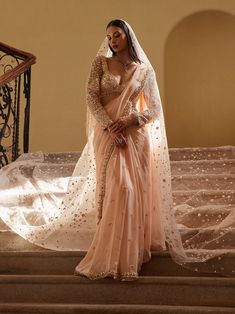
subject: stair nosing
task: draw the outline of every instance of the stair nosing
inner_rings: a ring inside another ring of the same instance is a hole
[[[136,280],[128,282],[122,282],[115,280],[111,278],[104,278],[96,280],[91,280],[83,276],[67,275],[23,275],[0,275],[0,285],[4,285],[5,283],[18,284],[68,284],[79,284],[77,283],[86,284],[128,284],[132,285],[139,284],[154,284],[177,285],[184,285],[193,286],[197,285],[204,286],[217,286],[221,287],[226,286],[226,287],[230,286],[235,287],[235,277],[224,278],[226,277],[201,277],[179,276],[141,276]]]
[[[81,304],[73,303],[23,303],[17,302],[15,303],[0,303],[0,309],[8,308],[12,308],[13,309],[21,306],[22,307],[30,309],[35,307],[46,308],[51,309],[49,308],[54,308],[55,306],[61,309],[66,308],[67,310],[68,306],[70,306],[80,308],[85,307],[92,308],[96,308],[100,309],[105,308],[110,308],[114,307],[127,308],[129,307],[134,309],[135,308],[145,308],[149,309],[159,307],[157,308],[168,309],[180,308],[185,309],[190,309],[190,310],[194,308],[201,309],[213,309],[211,310],[224,309],[221,307],[212,306],[192,305],[189,306],[185,305],[178,305],[156,304],[127,304],[123,303],[113,304],[104,304],[100,303],[96,304],[92,304],[80,303]],[[231,310],[235,309],[234,307],[223,307],[227,310]]]

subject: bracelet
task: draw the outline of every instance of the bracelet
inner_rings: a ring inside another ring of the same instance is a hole
[[[136,122],[137,126],[141,126],[145,123],[141,120],[140,115],[138,111],[137,116],[137,124]]]

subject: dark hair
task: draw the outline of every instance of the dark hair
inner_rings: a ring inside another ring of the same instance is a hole
[[[141,61],[138,56],[132,42],[128,27],[127,26],[124,21],[117,19],[113,20],[111,20],[108,24],[106,28],[107,31],[108,27],[113,26],[121,28],[125,33],[127,37],[128,47],[131,59],[135,62],[137,62],[141,63]],[[113,56],[117,54],[112,48],[109,44],[109,47],[113,54]]]

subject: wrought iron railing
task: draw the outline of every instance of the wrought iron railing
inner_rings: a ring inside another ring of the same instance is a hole
[[[0,42],[0,168],[12,161],[14,161],[19,156],[21,152],[27,153],[29,148],[29,132],[30,110],[31,73],[31,67],[36,61],[36,57],[31,54],[11,47]]]

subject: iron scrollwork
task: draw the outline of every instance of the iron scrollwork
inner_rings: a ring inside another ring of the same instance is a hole
[[[29,131],[30,109],[30,100],[31,78],[31,66],[27,66],[20,74],[20,70],[10,81],[8,77],[6,83],[0,85],[0,168],[15,160],[19,157],[21,150],[25,153],[27,153],[29,149]],[[0,78],[4,76],[8,72],[13,70],[22,65],[24,59],[22,56],[22,52],[15,50],[19,54],[17,55],[4,51],[0,51]],[[24,109],[21,114],[22,105]],[[23,136],[20,136],[21,132]]]

